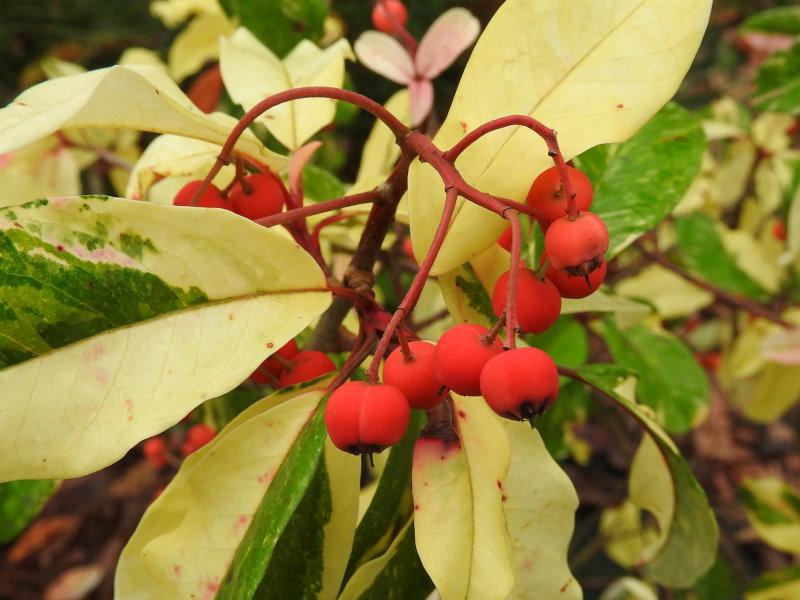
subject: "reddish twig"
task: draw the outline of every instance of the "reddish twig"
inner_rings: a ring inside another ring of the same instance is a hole
[[[357,205],[372,203],[380,200],[382,196],[379,190],[374,189],[372,190],[317,203],[290,210],[256,220],[255,222],[266,227],[284,224],[305,218],[310,216],[333,211]]]
[[[506,347],[513,350],[516,346],[516,335],[518,326],[517,309],[517,300],[521,253],[521,230],[519,218],[517,212],[512,209],[508,209],[504,212],[510,223],[512,235],[511,252],[505,313],[506,315]]]

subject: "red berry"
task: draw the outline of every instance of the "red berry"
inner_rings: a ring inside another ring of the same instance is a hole
[[[540,222],[544,230],[554,221],[565,216],[567,212],[567,198],[562,188],[562,184],[558,170],[555,166],[540,173],[534,181],[527,195],[527,204],[541,213]],[[582,212],[588,210],[591,205],[593,197],[593,191],[591,181],[581,170],[568,166],[570,181],[574,190],[577,209]]]
[[[379,0],[372,10],[372,20],[374,27],[378,30],[388,34],[394,34],[399,32],[407,24],[408,13],[404,4],[399,0]]]
[[[512,236],[512,231],[510,226],[506,228],[506,229],[497,240],[497,244],[504,249],[509,252],[511,252]]]
[[[181,447],[181,451],[184,456],[188,456],[207,444],[216,437],[216,432],[209,426],[201,423],[191,426],[187,432],[186,438]]]
[[[608,264],[603,260],[601,265],[589,274],[584,276],[574,276],[565,271],[558,270],[551,265],[547,268],[546,276],[556,287],[562,298],[570,298],[577,299],[587,297],[596,291],[604,281]]]
[[[482,326],[471,324],[460,324],[446,331],[435,346],[434,364],[439,381],[450,389],[463,396],[475,396],[480,395],[480,374],[485,364],[493,357],[502,352],[502,345],[499,339],[495,337],[490,343],[486,338],[488,330]]]
[[[442,400],[444,389],[436,374],[434,362],[435,345],[424,341],[412,341],[408,345],[412,355],[411,360],[406,360],[400,347],[396,348],[388,357],[384,366],[383,375],[384,383],[396,387],[404,394],[410,406],[417,409],[429,409],[436,405]]]
[[[717,352],[704,353],[706,354],[698,353],[694,355],[696,359],[704,369],[713,372],[717,372],[721,364],[721,354]]]
[[[559,391],[558,373],[556,365],[547,353],[537,348],[519,348],[504,352],[492,358],[483,369],[480,379],[481,392],[488,405],[501,416],[515,420],[529,420],[533,426],[533,419],[555,403]]]
[[[559,317],[561,306],[561,296],[555,286],[547,278],[539,279],[534,272],[528,269],[520,269],[518,282],[517,305],[518,324],[522,331],[528,333],[542,333],[551,327]],[[508,293],[508,280],[511,274],[507,272],[500,276],[495,285],[492,296],[492,306],[495,315],[499,317],[505,309]]]
[[[552,223],[545,234],[544,248],[551,264],[555,269],[567,271],[571,275],[584,276],[599,268],[603,262],[603,256],[608,248],[609,240],[607,228],[602,220],[596,215],[590,212],[581,212],[573,221],[567,216],[560,218]]]
[[[250,379],[258,383],[266,385],[274,383],[274,381],[269,375],[278,378],[286,366],[286,362],[293,358],[300,352],[296,342],[293,338],[267,359],[251,374]]]
[[[196,206],[208,208],[215,208],[232,209],[230,203],[223,198],[219,189],[214,184],[208,184],[198,199]],[[203,184],[203,180],[193,180],[183,186],[173,199],[173,205],[178,206],[192,206],[191,202],[197,189]]]
[[[161,468],[166,465],[166,460],[167,444],[163,438],[157,436],[145,440],[143,444],[142,449],[145,458],[150,465],[157,469]]]
[[[283,187],[275,175],[270,173],[265,173],[246,176],[245,181],[250,189],[249,193],[245,191],[241,183],[237,182],[230,191],[229,198],[235,212],[240,215],[252,220],[263,218],[281,212],[284,202]]]
[[[402,439],[410,418],[410,410],[407,400],[401,391],[390,385],[372,385],[358,381],[352,381],[344,384],[331,395],[325,408],[325,422],[331,440],[340,449],[353,454],[379,452],[388,446],[395,444]]]
[[[418,264],[414,253],[412,241],[410,237],[406,237],[403,241],[402,246],[402,250],[404,255],[415,264]]]
[[[786,241],[787,237],[787,229],[785,221],[779,219],[774,222],[772,228],[772,234],[774,238],[780,241]]]
[[[292,364],[284,370],[280,375],[279,382],[280,387],[285,387],[309,381],[336,370],[336,366],[333,362],[325,353],[312,350],[307,350],[299,352],[290,362]]]

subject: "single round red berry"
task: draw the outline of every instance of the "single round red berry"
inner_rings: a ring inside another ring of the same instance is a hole
[[[204,446],[214,439],[216,432],[209,426],[201,423],[191,426],[187,432],[185,440],[181,446],[181,453],[186,457]]]
[[[487,342],[488,330],[484,327],[472,324],[462,324],[453,327],[443,334],[435,347],[434,358],[434,364],[437,376],[441,383],[458,394],[465,396],[475,396],[480,395],[480,374],[484,366],[490,359],[503,351],[501,341],[497,337]]]
[[[223,197],[219,189],[213,184],[209,183],[204,189],[198,199],[196,206],[208,208],[215,208],[232,209],[231,204],[227,201]],[[193,180],[182,187],[173,199],[173,205],[178,206],[192,206],[191,202],[198,188],[203,184],[203,180]]]
[[[245,181],[246,185],[251,189],[247,192],[241,182],[237,182],[232,188],[229,194],[229,198],[234,211],[238,214],[252,220],[263,218],[281,212],[285,200],[281,183],[273,173],[263,173],[246,176]]]
[[[375,28],[380,31],[392,35],[397,33],[405,27],[408,17],[408,13],[406,8],[402,1],[398,0],[379,0],[375,5],[372,11],[372,21]]]
[[[778,219],[774,221],[772,228],[772,234],[775,239],[781,241],[787,241],[787,227],[785,221]]]
[[[497,244],[501,247],[511,253],[512,237],[512,230],[510,226],[506,228],[506,229],[497,240]]]
[[[545,230],[554,221],[565,216],[567,212],[567,196],[563,189],[558,169],[554,166],[540,173],[533,182],[527,196],[527,204],[541,213],[540,223]],[[593,188],[590,180],[583,172],[576,168],[567,166],[573,190],[576,194],[575,198],[577,210],[582,211],[588,210],[591,205],[593,197]]]
[[[273,378],[277,379],[286,367],[288,361],[295,357],[300,351],[296,342],[293,338],[267,359],[251,374],[250,379],[258,383],[266,385],[275,383]]]
[[[290,365],[280,374],[279,381],[280,387],[285,387],[309,381],[336,370],[336,366],[333,362],[325,353],[312,350],[306,350],[300,352],[290,360]]]
[[[148,463],[152,466],[157,469],[164,467],[166,464],[166,459],[167,445],[165,441],[162,437],[157,436],[145,440],[142,447],[142,451]]]
[[[530,333],[542,333],[551,327],[559,317],[561,309],[561,295],[551,281],[546,278],[540,279],[531,269],[520,269],[518,282],[517,305],[517,311],[518,325],[523,332]],[[499,317],[505,309],[508,295],[508,281],[511,273],[507,272],[500,276],[495,286],[492,295],[492,306],[495,315]]]
[[[378,452],[400,441],[405,433],[410,417],[410,410],[407,400],[401,391],[390,385],[373,385],[358,381],[352,381],[344,384],[331,394],[325,409],[325,423],[332,442],[340,449],[354,454]]]
[[[596,215],[590,212],[582,212],[572,220],[567,216],[560,218],[552,223],[545,234],[544,249],[552,266],[556,269],[567,271],[571,275],[584,276],[599,268],[603,262],[603,256],[608,249],[609,241],[608,231],[603,221]]]
[[[406,360],[401,347],[396,348],[387,358],[383,370],[383,379],[384,383],[398,388],[405,396],[410,406],[416,409],[429,409],[438,404],[444,396],[445,389],[437,377],[434,362],[435,345],[424,341],[413,341],[408,344],[412,356],[410,360]]]
[[[589,274],[582,276],[574,276],[565,271],[558,270],[551,265],[547,268],[546,276],[556,287],[562,298],[570,298],[577,299],[587,297],[596,291],[604,281],[608,264],[603,260],[601,265]]]
[[[555,403],[559,390],[558,373],[556,365],[547,353],[537,348],[519,348],[501,353],[488,361],[481,374],[480,383],[481,392],[488,405],[499,415],[514,420],[529,420],[533,426],[533,419]]]

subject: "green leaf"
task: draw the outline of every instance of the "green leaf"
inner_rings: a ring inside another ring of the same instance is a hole
[[[410,518],[387,550],[380,556],[368,562],[359,568],[348,582],[338,600],[426,600],[434,587],[420,560],[416,549],[413,522]]]
[[[792,565],[779,570],[771,571],[764,574],[753,582],[749,587],[745,595],[745,600],[782,600],[800,597],[800,566],[796,565]]]
[[[742,597],[742,585],[732,568],[718,553],[716,561],[710,570],[701,578],[695,584],[690,590],[675,590],[675,599],[680,600],[736,600]]]
[[[595,189],[592,208],[605,222],[610,234],[609,258],[613,257],[644,233],[652,229],[668,215],[683,197],[699,171],[707,145],[699,117],[676,104],[670,102],[630,139],[612,150],[605,169],[599,179],[592,179]]]
[[[253,32],[263,43],[280,56],[287,54],[297,43],[304,39],[315,41],[321,37],[328,8],[326,0],[271,0],[267,2],[260,0],[220,0],[221,5],[228,15],[237,18],[241,25]]]
[[[404,516],[401,511],[402,504],[407,501],[407,495],[410,490],[413,448],[419,433],[426,420],[423,411],[413,411],[411,420],[403,440],[389,451],[388,458],[379,479],[375,493],[356,530],[352,550],[346,572],[345,579],[349,578],[360,565],[386,550],[386,546],[392,538],[390,534],[395,531]]]
[[[0,544],[4,544],[14,539],[36,516],[59,487],[59,482],[51,480],[24,480],[20,481],[13,481],[0,484]]]
[[[0,368],[0,385],[4,394],[0,430],[15,432],[0,439],[0,480],[75,477],[113,463],[141,440],[163,431],[204,401],[227,392],[243,381],[263,359],[303,329],[330,303],[317,263],[289,238],[224,210],[166,206],[104,197],[64,197],[0,209],[0,266],[5,274],[0,286]]]
[[[524,336],[524,340],[530,345],[546,351],[555,362],[561,365],[569,367],[576,367],[585,363],[588,357],[588,335],[584,326],[573,318],[566,316],[561,316],[552,327],[542,334]]]
[[[342,197],[345,193],[345,186],[334,174],[323,168],[313,164],[307,164],[304,169],[302,178],[304,194],[309,198],[315,201],[322,201]]]
[[[580,463],[589,457],[588,452],[591,448],[582,440],[576,441],[571,432],[571,427],[584,421],[589,414],[590,406],[588,394],[584,387],[570,380],[563,380],[560,387],[558,401],[553,406],[537,419],[536,428],[542,437],[551,455],[557,460],[564,460],[572,456]]]
[[[676,218],[675,224],[681,260],[684,265],[704,279],[729,292],[745,295],[760,301],[767,301],[770,296],[761,286],[754,281],[738,266],[733,258],[726,252],[719,233],[712,218],[699,212]]]
[[[652,512],[659,524],[660,538],[643,553],[638,562],[644,574],[659,584],[672,587],[689,587],[709,569],[714,561],[719,535],[717,523],[703,490],[694,477],[689,466],[671,439],[648,414],[647,409],[628,399],[616,391],[629,378],[629,372],[615,365],[595,364],[579,368],[576,373],[586,382],[602,391],[619,407],[639,422],[647,434],[632,467],[629,485],[629,500],[643,509]]]
[[[669,432],[684,433],[702,418],[709,404],[709,390],[705,373],[695,360],[690,350],[679,340],[668,335],[656,334],[642,325],[626,329],[618,329],[611,320],[606,319],[603,329],[603,336],[616,362],[637,374],[636,396],[640,402],[652,408],[658,420]]]
[[[791,35],[800,35],[800,7],[796,6],[785,6],[783,7],[777,7],[759,12],[748,17],[739,27],[739,31],[745,32],[752,31],[758,31],[768,33],[779,33]]]
[[[346,566],[348,551],[352,543],[358,510],[360,460],[341,451],[327,439],[324,453],[304,496],[275,546],[269,566],[254,595],[261,600],[295,598],[336,598]]]
[[[764,62],[758,72],[756,79],[757,91],[753,101],[758,108],[763,111],[784,112],[794,114],[800,113],[800,44],[796,44],[791,49],[773,54]]]
[[[800,555],[800,492],[778,477],[762,477],[755,479],[746,479],[739,491],[739,496],[746,510],[749,522],[758,534],[767,544],[784,552]]]

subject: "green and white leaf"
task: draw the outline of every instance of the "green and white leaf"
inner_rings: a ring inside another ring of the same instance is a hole
[[[800,555],[800,492],[778,477],[762,477],[757,479],[745,479],[739,492],[739,496],[746,510],[749,522],[758,534],[767,544],[784,552]]]
[[[767,572],[750,584],[747,591],[744,596],[745,600],[788,600],[800,597],[800,566],[792,565],[781,569]]]
[[[0,383],[4,392],[0,429],[14,433],[0,438],[0,480],[76,477],[99,469],[115,461],[138,442],[170,427],[203,401],[224,394],[245,379],[265,357],[304,329],[330,303],[323,276],[315,262],[286,235],[264,228],[224,210],[166,206],[104,197],[71,197],[39,200],[26,205],[0,209],[0,262],[5,275],[0,287]]]

